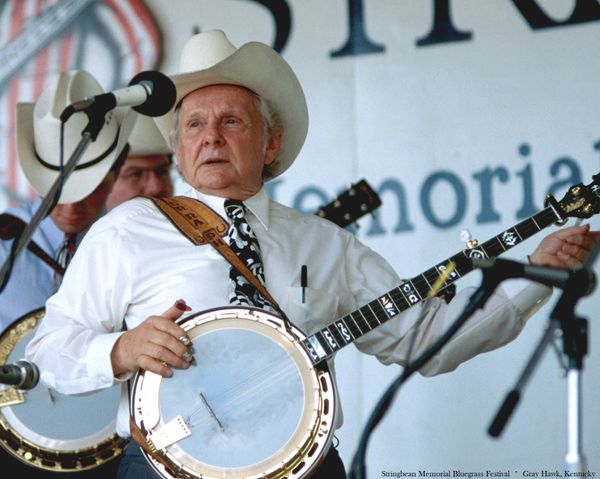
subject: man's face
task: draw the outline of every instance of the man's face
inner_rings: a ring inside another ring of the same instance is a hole
[[[243,200],[255,194],[261,187],[263,182],[262,175],[263,168],[273,162],[281,143],[280,136],[275,136],[267,141],[257,99],[251,92],[244,88],[230,85],[216,85],[195,90],[183,99],[179,112],[179,134],[176,154],[181,173],[185,180],[198,190],[204,193],[235,199]]]
[[[168,155],[152,155],[150,156],[129,156],[122,167],[112,190],[106,202],[107,209],[110,210],[119,204],[136,196],[140,195],[152,197],[164,197],[173,195],[173,184],[171,176],[171,161]]]
[[[51,218],[59,229],[65,233],[70,234],[80,233],[86,229],[90,224],[96,220],[104,208],[107,197],[113,186],[115,179],[115,173],[111,171],[106,176],[100,185],[89,195],[79,202],[56,205],[50,214]]]

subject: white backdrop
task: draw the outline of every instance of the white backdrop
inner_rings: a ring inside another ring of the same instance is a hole
[[[349,38],[349,0],[290,0],[272,3],[247,0],[146,0],[163,34],[163,60],[159,67],[168,74],[175,71],[181,47],[194,29],[222,28],[236,45],[256,39],[272,45],[277,26],[266,4],[290,7],[291,28],[283,53],[304,85],[310,112],[310,130],[304,149],[292,168],[272,186],[275,198],[310,212],[324,199],[307,188],[316,188],[329,198],[352,182],[364,177],[377,189],[390,184],[381,194],[384,203],[378,214],[378,229],[370,218],[361,219],[358,237],[388,259],[403,277],[412,277],[462,249],[460,230],[467,229],[482,242],[504,230],[541,208],[546,192],[551,191],[560,199],[570,183],[589,182],[600,166],[599,20],[576,23],[568,21],[575,7],[599,3],[573,0],[525,0],[449,1],[454,28],[471,34],[470,39],[419,47],[416,41],[431,32],[435,1],[364,0],[352,3],[364,13],[363,27],[372,42],[384,46],[384,52],[331,57]],[[528,471],[563,470],[566,445],[566,384],[553,351],[548,350],[524,392],[524,397],[500,439],[492,439],[485,433],[505,394],[511,389],[542,333],[560,291],[556,292],[549,304],[532,318],[520,337],[505,348],[476,358],[452,373],[435,378],[413,377],[400,391],[390,411],[372,437],[367,454],[368,478],[399,477],[404,472],[459,470],[465,472],[508,471],[512,477],[524,477]],[[338,355],[337,365],[346,422],[338,435],[342,457],[349,466],[365,423],[381,393],[400,372],[399,367],[385,367],[349,347]],[[589,349],[583,373],[583,448],[591,471],[600,474],[600,300],[597,291],[580,302],[576,312],[590,321]],[[562,26],[534,30],[515,4],[537,5],[549,19]],[[534,248],[544,232],[507,254],[518,260]],[[476,271],[457,285],[479,285],[480,275]],[[600,222],[594,218],[591,223],[599,230]]]
[[[599,110],[597,45],[600,40],[599,22],[537,31],[530,29],[511,1],[451,2],[456,29],[472,31],[472,40],[417,48],[415,41],[430,32],[433,16],[433,2],[364,1],[364,5],[365,29],[373,41],[385,45],[384,53],[331,58],[330,53],[340,48],[348,38],[348,8],[345,1],[290,1],[293,28],[283,54],[295,69],[305,89],[312,121],[304,152],[275,189],[277,199],[294,205],[302,191],[312,185],[332,196],[348,183],[364,177],[376,188],[389,179],[404,187],[410,231],[394,232],[399,211],[394,193],[382,193],[384,204],[380,213],[385,234],[369,235],[371,219],[361,220],[360,238],[383,255],[405,276],[413,276],[461,249],[460,230],[465,228],[482,241],[515,224],[528,189],[537,210],[554,182],[570,180],[575,168],[586,183],[598,170]],[[465,472],[510,471],[513,477],[521,477],[527,471],[563,469],[566,449],[566,380],[561,376],[555,353],[548,351],[524,393],[521,403],[499,440],[490,438],[486,431],[506,393],[511,389],[546,325],[558,292],[550,303],[534,317],[519,339],[501,350],[474,359],[451,374],[429,379],[414,377],[400,392],[390,412],[372,436],[367,455],[368,477],[385,477],[389,473],[458,470]],[[178,51],[192,27],[225,29],[236,45],[255,39],[271,44],[275,26],[268,10],[252,2],[233,1],[189,1],[176,12],[162,2],[153,2],[166,29],[166,71],[175,71]],[[349,465],[356,448],[358,438],[375,403],[400,369],[381,365],[351,348],[340,353],[337,363],[346,420],[339,435],[342,456]],[[590,354],[586,359],[583,380],[584,449],[591,471],[600,472],[599,348],[598,293],[581,301],[578,313],[590,319]],[[466,202],[457,206],[456,193],[442,180],[431,191],[431,209],[440,224],[452,218],[458,206],[464,207],[462,221],[445,229],[435,226],[424,214],[420,197],[427,177],[443,171],[458,179],[466,190]],[[507,177],[493,182],[491,201],[499,219],[477,224],[483,196],[475,175],[486,169],[504,168]],[[539,2],[556,21],[567,20],[575,2]],[[535,238],[510,253],[519,259],[535,246]],[[307,196],[302,206],[308,211],[319,203],[319,198]],[[480,273],[474,273],[458,283],[479,285]],[[523,187],[526,167],[531,172],[533,187]],[[555,192],[559,197],[566,191],[564,186]]]

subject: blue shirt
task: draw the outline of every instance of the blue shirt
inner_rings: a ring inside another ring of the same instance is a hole
[[[0,294],[0,331],[4,331],[11,323],[34,310],[44,306],[46,301],[52,293],[54,271],[33,253],[25,248],[15,262],[6,287]],[[46,217],[38,226],[34,232],[32,239],[50,256],[54,258],[63,240],[64,234],[54,223],[50,217]],[[7,210],[6,213],[14,215],[28,224],[41,204],[42,199],[38,198],[19,207]],[[9,240],[0,242],[0,259],[3,265],[9,255],[13,241]]]

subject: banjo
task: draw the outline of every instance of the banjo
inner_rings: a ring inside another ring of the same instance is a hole
[[[564,224],[569,217],[588,218],[600,211],[600,173],[587,185],[579,184],[572,187],[560,202],[548,195],[545,209],[481,244],[472,241],[464,250],[309,336],[275,314],[249,307],[223,307],[194,314],[178,321],[193,342],[196,364],[185,370],[176,370],[170,379],[147,371],[139,371],[133,381],[130,407],[132,431],[153,468],[164,478],[233,479],[298,479],[308,477],[318,465],[332,442],[336,395],[327,362],[340,349],[402,312],[426,299],[437,281],[442,278],[443,289],[474,269],[471,259],[496,257],[554,223]],[[457,265],[450,272],[450,263]]]
[[[0,385],[0,447],[18,460],[31,466],[51,472],[64,473],[74,473],[108,466],[108,463],[121,456],[128,441],[116,435],[116,417],[120,394],[120,387],[114,387],[86,396],[74,396],[64,395],[40,385],[28,391],[21,391],[13,387]],[[381,199],[364,179],[350,186],[330,203],[319,208],[316,214],[344,227],[381,206]],[[39,308],[16,320],[0,335],[0,365],[12,363],[24,357],[26,347],[44,316],[45,308]],[[41,255],[40,248],[33,253]]]
[[[63,395],[41,385],[23,392],[14,387],[0,386],[0,447],[18,460],[31,466],[48,471],[64,473],[84,471],[104,465],[121,455],[127,442],[115,434],[117,408],[121,390],[115,387],[87,396],[73,396]],[[43,319],[45,310],[42,308],[31,312],[16,320],[0,335],[0,364],[13,363],[24,357],[26,346],[31,339],[38,324]]]

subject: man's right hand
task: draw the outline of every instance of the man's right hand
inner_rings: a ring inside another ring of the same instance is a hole
[[[173,373],[171,367],[182,368],[188,368],[193,357],[187,346],[191,344],[186,332],[174,322],[190,309],[183,300],[179,300],[160,316],[150,316],[135,328],[123,333],[116,342],[111,352],[111,360],[114,376],[117,377],[128,372],[136,372],[139,368],[156,373],[164,377],[170,377]]]

